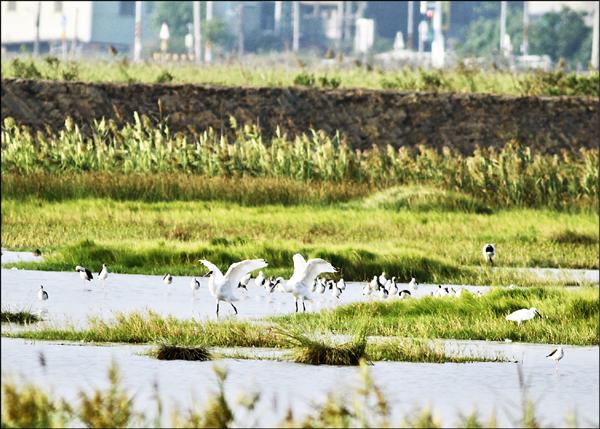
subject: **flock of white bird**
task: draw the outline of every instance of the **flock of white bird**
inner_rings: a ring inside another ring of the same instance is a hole
[[[302,302],[303,310],[306,311],[305,301],[313,301],[314,294],[323,295],[327,289],[338,300],[346,288],[346,284],[343,278],[337,281],[321,279],[320,275],[326,273],[337,273],[336,268],[326,260],[320,258],[306,259],[299,252],[293,256],[294,272],[288,280],[282,277],[266,278],[261,270],[254,280],[255,285],[266,289],[269,294],[276,291],[291,294],[295,300],[295,311],[298,312],[298,303]],[[240,288],[246,289],[252,277],[252,272],[267,267],[268,263],[263,259],[245,260],[231,264],[225,275],[214,263],[200,258],[199,262],[209,270],[203,277],[208,276],[208,290],[216,301],[216,313],[218,317],[220,302],[230,303],[237,315],[238,311],[233,303],[239,300],[234,291]],[[385,299],[389,297],[409,298],[418,287],[418,283],[414,277],[410,281],[407,288],[401,288],[395,277],[387,280],[385,271],[365,285],[362,292],[364,296]],[[533,319],[536,315],[542,317],[535,307],[517,310],[506,316],[506,320],[520,323]],[[431,292],[431,296],[460,296],[463,288],[443,287],[438,284],[438,290]],[[485,244],[482,252],[485,259],[492,265],[496,250],[494,244]],[[85,284],[93,279],[92,273],[86,268],[78,265],[75,269]],[[558,362],[565,355],[561,346],[545,357]],[[108,267],[103,263],[97,277],[104,283],[108,276]],[[195,276],[189,283],[193,293],[201,288],[200,282]],[[38,294],[38,299],[43,301],[48,300],[48,294],[41,285]],[[172,284],[173,276],[168,272],[163,278],[163,282],[168,285]],[[481,291],[476,293],[481,297]]]

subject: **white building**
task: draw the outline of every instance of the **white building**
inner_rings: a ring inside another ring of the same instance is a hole
[[[18,50],[22,46],[26,46],[31,52],[36,35],[36,19],[39,6],[39,30],[40,52],[46,52],[60,45],[64,37],[69,47],[77,45],[85,51],[105,51],[110,44],[122,52],[131,51],[134,39],[135,1],[1,1],[1,42],[3,49]],[[143,2],[142,15],[142,39],[156,39],[156,35],[150,33],[151,26],[150,17],[154,2]]]

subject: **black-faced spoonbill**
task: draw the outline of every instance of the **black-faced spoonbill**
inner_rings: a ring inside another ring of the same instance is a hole
[[[524,321],[530,320],[534,318],[536,314],[542,317],[535,307],[528,309],[521,309],[514,312],[506,316],[506,321],[516,321],[520,325]]]
[[[233,291],[238,285],[241,279],[252,271],[269,266],[264,259],[246,260],[231,264],[227,272],[223,275],[219,268],[208,260],[198,260],[210,270],[210,276],[208,282],[209,291],[216,300],[217,304],[216,313],[218,317],[219,311],[219,305],[220,301],[229,302],[232,306],[236,315],[238,312],[233,302],[238,300]]]

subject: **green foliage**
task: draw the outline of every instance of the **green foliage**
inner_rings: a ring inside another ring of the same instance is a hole
[[[173,81],[173,75],[167,71],[165,70],[163,70],[157,77],[155,82],[160,84],[164,83],[168,83]]]
[[[598,149],[582,149],[574,155],[564,150],[560,155],[539,154],[513,140],[501,148],[481,148],[466,156],[445,148],[440,152],[422,145],[415,149],[372,146],[370,150],[353,150],[337,135],[331,137],[322,131],[315,131],[290,139],[278,133],[266,143],[256,125],[232,126],[236,134],[232,142],[212,129],[196,135],[192,141],[182,134],[171,135],[167,125],[153,126],[148,118],[135,113],[135,124],[127,124],[120,128],[111,121],[95,121],[91,137],[85,137],[69,117],[65,122],[65,129],[56,134],[32,133],[25,127],[19,126],[10,118],[6,118],[2,130],[2,173],[31,174],[97,171],[111,173],[182,173],[218,177],[281,177],[293,180],[364,183],[381,187],[409,184],[432,184],[451,191],[468,194],[486,204],[494,206],[549,207],[560,209],[596,208],[598,200]]]
[[[1,323],[11,323],[26,324],[33,323],[37,322],[41,320],[38,315],[34,314],[27,310],[20,310],[16,311],[8,309],[2,309],[0,316]]]
[[[552,85],[537,85],[528,92],[524,92],[523,83],[537,79],[537,74],[533,72],[515,74],[511,72],[498,70],[488,71],[477,68],[466,68],[460,63],[456,69],[432,70],[412,69],[408,67],[386,71],[371,67],[363,67],[359,60],[354,68],[336,68],[334,77],[327,77],[332,71],[327,68],[307,66],[303,60],[298,67],[283,67],[278,59],[264,56],[257,59],[247,59],[244,69],[223,64],[205,65],[199,74],[197,65],[186,63],[161,64],[144,62],[120,65],[115,68],[115,61],[101,60],[60,63],[57,67],[42,59],[19,60],[17,69],[8,60],[1,63],[2,78],[22,78],[62,80],[76,80],[96,82],[129,82],[133,77],[138,82],[153,83],[161,72],[166,69],[176,82],[226,85],[231,86],[282,87],[301,85],[317,87],[319,76],[328,82],[323,87],[336,88],[398,89],[408,91],[427,91],[519,95],[584,95],[598,97],[598,72],[593,70],[584,75],[576,74],[577,79],[570,79],[557,88],[567,91],[557,93]],[[218,37],[222,44],[228,44],[228,36]],[[302,82],[294,82],[300,75]],[[310,85],[311,75],[314,80]]]
[[[181,347],[170,344],[162,344],[156,349],[149,354],[160,360],[177,360],[200,361],[206,361],[212,359],[206,347]]]

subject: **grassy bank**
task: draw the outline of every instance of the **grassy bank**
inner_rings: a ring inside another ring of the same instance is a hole
[[[304,341],[297,335],[282,335],[281,330],[294,333],[359,335],[437,339],[506,340],[539,343],[585,345],[598,345],[598,327],[599,301],[597,288],[586,288],[570,291],[559,288],[531,288],[527,289],[494,289],[480,298],[464,292],[460,298],[428,298],[395,301],[358,303],[319,312],[273,317],[269,319],[273,325],[230,320],[219,322],[205,322],[201,324],[194,320],[181,320],[173,317],[163,318],[155,313],[120,315],[113,321],[91,320],[86,329],[42,327],[38,329],[6,334],[15,337],[44,340],[58,340],[98,342],[145,343],[164,343],[181,346],[246,347],[277,347],[286,348],[310,345],[311,341]],[[518,309],[536,307],[543,317],[534,319],[519,326],[515,323],[506,321],[505,316]],[[400,352],[407,347],[397,343],[370,350],[378,358],[409,356]],[[411,345],[419,350],[418,344]],[[418,353],[422,357],[428,353]]]
[[[75,265],[98,267],[105,262],[113,272],[186,275],[197,275],[204,272],[196,260],[206,258],[223,268],[236,261],[249,258],[264,258],[270,263],[265,273],[269,275],[291,275],[293,253],[300,252],[309,257],[319,256],[330,260],[347,280],[365,280],[384,270],[404,281],[415,275],[419,281],[454,282],[477,284],[503,284],[516,281],[515,275],[477,268],[485,264],[480,251],[485,242],[494,242],[498,250],[496,264],[502,267],[531,267],[598,268],[598,217],[592,213],[560,213],[543,210],[509,210],[488,214],[467,213],[456,211],[406,209],[377,208],[370,201],[324,206],[302,205],[287,207],[276,205],[250,207],[218,202],[180,202],[150,203],[87,199],[56,202],[2,199],[2,244],[11,249],[43,249],[44,261],[40,263],[21,263],[17,265],[34,269],[71,271]],[[529,280],[521,277],[522,284],[530,284]]]
[[[135,396],[124,386],[117,366],[112,364],[108,371],[108,388],[90,391],[79,390],[79,401],[71,404],[63,398],[58,398],[36,385],[30,383],[20,386],[12,379],[2,380],[2,427],[65,427],[70,424],[81,422],[87,427],[163,427],[163,414],[164,404],[156,390],[156,409],[142,413],[136,410]],[[421,427],[438,428],[442,426],[441,421],[430,408],[416,409],[402,418],[400,422],[393,421],[391,417],[392,402],[397,399],[387,397],[374,382],[364,361],[362,361],[359,375],[359,383],[355,390],[349,392],[336,390],[329,392],[324,402],[313,404],[311,414],[296,417],[290,408],[277,427],[341,427],[345,428],[390,427]],[[262,392],[245,392],[237,402],[228,401],[225,390],[225,383],[228,375],[225,369],[215,366],[214,370],[218,388],[209,394],[203,403],[182,411],[179,407],[173,411],[166,427],[236,427],[248,425],[248,420],[258,418],[254,408],[263,399]],[[528,398],[526,385],[522,385],[520,405],[513,410],[514,427],[541,428],[533,402]],[[468,415],[458,412],[454,427],[497,427],[495,412],[487,419],[482,418],[475,409]],[[572,421],[567,421],[567,426],[578,427],[575,415]],[[443,422],[447,427],[450,422]]]
[[[290,325],[309,332],[333,332],[339,334],[351,334],[368,325],[367,333],[371,335],[501,341],[508,339],[515,341],[558,344],[596,345],[599,341],[598,334],[599,297],[597,288],[586,288],[575,291],[566,291],[560,288],[531,288],[515,290],[502,289],[493,290],[481,297],[463,293],[460,298],[427,298],[390,302],[358,303],[316,313],[309,313],[275,317],[270,320]],[[513,322],[506,321],[504,317],[517,309],[536,307],[543,317],[534,319],[519,326]]]
[[[196,141],[191,142],[181,135],[172,136],[164,126],[154,127],[147,118],[136,117],[136,123],[117,128],[112,122],[95,124],[92,137],[84,137],[68,118],[60,134],[31,133],[7,118],[2,129],[2,175],[13,174],[20,177],[3,178],[3,186],[9,196],[37,194],[50,199],[67,198],[71,195],[80,195],[88,190],[90,181],[98,180],[99,191],[92,191],[94,195],[105,195],[108,191],[111,197],[132,198],[139,189],[149,185],[156,190],[156,179],[148,179],[149,174],[167,174],[159,192],[141,192],[139,198],[159,198],[168,193],[186,198],[203,197],[214,191],[235,197],[236,193],[227,190],[227,180],[203,179],[195,176],[228,178],[255,177],[282,179],[281,186],[276,179],[268,183],[275,189],[292,189],[292,181],[307,182],[309,196],[319,192],[332,195],[330,201],[344,195],[353,197],[367,186],[380,190],[397,185],[430,186],[470,196],[474,205],[498,207],[544,207],[565,210],[589,209],[598,211],[598,149],[581,149],[577,154],[545,155],[511,141],[501,149],[491,148],[480,149],[468,156],[445,149],[441,152],[421,145],[418,150],[373,147],[364,151],[352,149],[336,136],[332,137],[322,132],[314,132],[290,139],[284,135],[264,141],[258,128],[249,126],[237,127],[235,141],[229,141],[211,130],[196,137]],[[26,182],[33,173],[57,176],[44,185],[32,186]],[[190,184],[174,182],[172,173],[194,176]],[[115,183],[108,175],[128,175],[136,173],[136,177]],[[341,190],[335,190],[320,182],[335,183]],[[202,182],[210,185],[206,191],[197,190]],[[288,201],[285,192],[279,196],[282,202]],[[98,176],[87,176],[88,172],[105,173]]]
[[[264,59],[259,65],[229,64],[199,67],[194,64],[174,63],[164,65],[156,63],[130,63],[124,60],[62,62],[56,57],[33,59],[24,57],[1,62],[2,78],[18,78],[64,80],[76,80],[89,82],[202,83],[236,86],[280,87],[295,85],[350,88],[395,89],[410,91],[429,91],[502,94],[513,95],[579,95],[598,96],[598,72],[593,72],[588,76],[559,70],[548,72],[515,73],[480,69],[460,66],[452,70],[425,70],[404,68],[400,70],[385,71],[378,67],[365,66],[358,62],[343,66],[336,62],[329,66],[302,67],[296,57],[288,57],[286,66],[280,64],[266,67]]]

